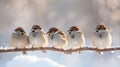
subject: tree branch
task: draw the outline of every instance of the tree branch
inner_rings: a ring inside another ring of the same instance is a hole
[[[74,49],[68,49],[64,50],[66,49],[62,49],[51,47],[37,47],[35,48],[13,48],[3,49],[5,48],[1,49],[0,48],[0,53],[7,52],[18,52],[27,51],[31,51],[44,50],[55,51],[67,53],[77,52],[82,51],[90,50],[91,51],[102,52],[115,51],[120,50],[120,47],[109,48],[105,49],[101,49],[89,47],[86,47]]]

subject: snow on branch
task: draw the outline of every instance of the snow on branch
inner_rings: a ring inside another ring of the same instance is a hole
[[[90,47],[86,47],[74,49],[68,49],[64,50],[66,49],[62,49],[51,47],[38,47],[34,48],[13,48],[3,49],[5,48],[1,49],[0,48],[0,53],[7,52],[16,52],[29,51],[34,51],[43,50],[54,51],[67,53],[71,53],[75,52],[86,51],[86,50],[91,51],[102,52],[115,51],[120,50],[120,47],[116,47],[112,48],[101,49]]]

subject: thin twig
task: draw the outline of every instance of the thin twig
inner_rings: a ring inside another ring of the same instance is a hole
[[[102,52],[115,51],[120,50],[120,47],[109,48],[105,49],[101,49],[90,47],[86,47],[74,49],[68,49],[64,50],[66,49],[62,49],[51,47],[37,47],[35,48],[19,48],[15,49],[17,48],[13,48],[3,49],[5,48],[1,49],[0,48],[0,53],[7,52],[17,52],[28,51],[32,51],[43,50],[56,51],[60,52],[69,53],[81,51],[87,51],[85,50],[91,51]]]

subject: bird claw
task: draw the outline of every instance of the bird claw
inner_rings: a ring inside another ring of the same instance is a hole
[[[73,50],[71,49],[73,48],[69,49],[64,53],[68,54],[72,54],[71,50]]]
[[[98,46],[95,48],[98,49]]]
[[[32,45],[32,50],[34,48]]]
[[[68,49],[70,50],[74,49],[72,48]]]
[[[57,48],[60,49],[61,51],[65,51],[64,50],[63,48]]]
[[[18,47],[15,47],[15,51],[17,48]]]
[[[41,45],[40,48],[43,48]]]
[[[107,50],[106,46],[105,49],[106,50]]]
[[[27,54],[28,53],[24,50],[23,49],[23,54]],[[22,48],[25,49],[26,49],[26,47]]]
[[[78,48],[83,48],[81,46]]]
[[[53,49],[56,47],[52,46]]]
[[[26,47],[23,48],[26,49]]]

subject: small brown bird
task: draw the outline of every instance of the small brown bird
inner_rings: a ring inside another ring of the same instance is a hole
[[[28,46],[29,45],[29,41],[28,37],[26,33],[22,27],[19,27],[14,30],[16,31],[12,33],[11,38],[11,43],[13,47],[18,48],[24,48]],[[24,51],[23,53],[25,54],[27,52]]]
[[[84,46],[85,42],[84,34],[81,32],[79,27],[75,26],[71,26],[68,31],[68,41],[69,45],[68,43],[68,48],[72,48],[70,49],[74,48],[72,49],[79,48],[80,48]]]
[[[102,49],[109,48],[112,42],[112,38],[110,32],[106,26],[104,25],[98,25],[96,28],[96,30],[93,35],[92,38],[92,42],[94,47],[100,49]]]
[[[64,49],[65,46],[67,46],[67,38],[65,34],[63,34],[65,33],[61,31],[57,28],[53,27],[51,28],[50,28],[47,34],[48,34],[48,39],[51,45],[52,46],[56,48]]]
[[[46,34],[43,30],[39,25],[33,25],[30,33],[29,32],[29,37],[30,45],[32,45],[32,47],[46,47],[47,45],[47,39]]]

